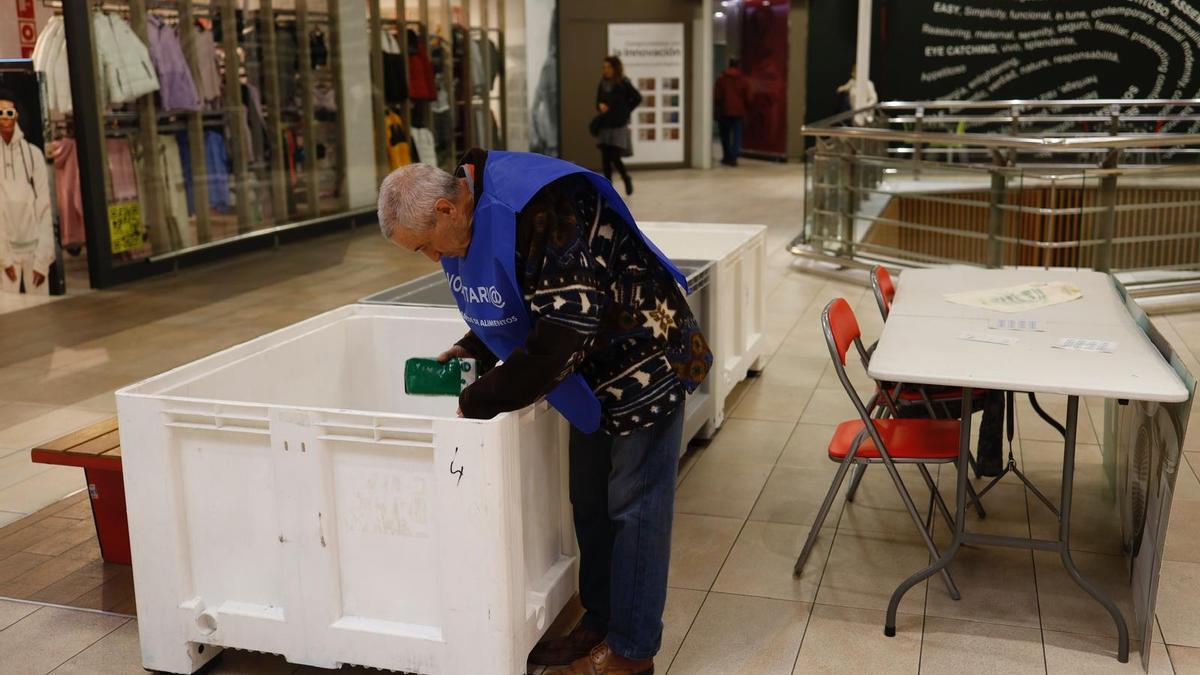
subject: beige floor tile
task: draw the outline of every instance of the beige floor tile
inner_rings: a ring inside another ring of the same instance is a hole
[[[902,581],[930,563],[930,556],[924,545],[910,539],[884,534],[868,534],[858,535],[839,533],[835,538],[817,596],[817,603],[829,605],[878,610],[886,609],[893,592]],[[925,604],[927,580],[918,584],[906,593],[899,607],[900,612],[920,614]],[[947,593],[940,577],[933,577],[937,593]]]
[[[1176,645],[1169,645],[1166,647],[1169,654],[1171,664],[1176,675],[1200,675],[1200,648],[1187,647]],[[1158,665],[1153,663],[1154,654],[1152,654],[1152,665]]]
[[[1156,609],[1156,615],[1165,640],[1167,644],[1200,648],[1200,594],[1196,593],[1200,586],[1200,564],[1171,561],[1164,561],[1162,565]]]
[[[1005,536],[1030,537],[1029,520],[1029,512],[1035,508],[1043,508],[1033,495],[1029,495],[1029,505],[1026,504],[1026,492],[1017,478],[1009,475],[981,499],[986,513],[986,518],[980,518],[971,503],[967,502],[966,531],[971,532]],[[938,479],[939,489],[949,508],[953,512],[956,486],[956,479],[953,466],[945,465]],[[986,479],[972,481],[978,492],[986,483]],[[939,529],[943,523],[939,520]]]
[[[37,610],[38,606],[29,604],[0,600],[0,632]]]
[[[46,470],[16,484],[0,490],[0,510],[30,514],[78,491],[87,488],[83,470],[75,467],[48,466]]]
[[[64,407],[62,408],[47,408],[45,412],[34,417],[12,425],[0,424],[0,447],[21,448],[33,446],[68,433],[110,416],[104,413],[80,408]]]
[[[744,519],[751,511],[771,472],[770,465],[764,465],[710,461],[703,456],[677,489],[675,512],[731,517]]]
[[[23,518],[29,514],[5,511],[0,511],[0,528]]]
[[[736,418],[788,422],[794,423],[800,416],[813,391],[812,388],[772,384],[764,381],[752,383],[731,415]]]
[[[35,463],[31,461],[31,449],[25,449],[9,451],[0,450],[0,491],[26,480],[46,471],[51,465]]]
[[[1034,628],[1041,627],[1033,560],[1030,551],[998,547],[964,546],[958,552],[950,570],[961,593],[961,600],[955,601],[943,592],[930,593],[925,611],[928,616]],[[944,549],[946,544],[940,536],[939,543]]]
[[[1193,500],[1200,501],[1200,481],[1197,477],[1196,471],[1200,463],[1200,456],[1194,453],[1184,453],[1185,461],[1181,466],[1177,476],[1174,491],[1174,499],[1179,500]]]
[[[37,418],[53,412],[54,407],[28,403],[7,401],[7,397],[13,393],[6,390],[3,395],[4,399],[0,401],[0,430],[26,423]],[[26,378],[33,376],[33,371],[23,371],[19,375]],[[16,446],[25,444],[13,443],[9,445]]]
[[[917,674],[921,656],[922,618],[916,615],[898,614],[896,636],[890,638],[883,635],[884,611],[829,606],[817,604],[813,608],[794,670],[794,675],[860,673]]]
[[[797,424],[794,429],[782,453],[777,460],[777,465],[791,467],[807,467],[828,465],[831,461],[828,455],[829,444],[836,429],[834,425]]]
[[[1164,556],[1165,560],[1200,563],[1200,500],[1181,499],[1177,496],[1173,501],[1169,523]]]
[[[838,525],[839,531],[850,533],[884,533],[916,540],[921,540],[920,531],[903,503],[900,493],[885,466],[873,465],[868,468],[852,502],[847,502]],[[898,472],[919,514],[924,518],[930,503],[930,492],[916,466],[897,466]],[[849,485],[849,479],[841,491],[844,496]],[[930,471],[938,471],[935,466]],[[935,514],[935,519],[942,516]]]
[[[923,675],[955,675],[966,672],[986,674],[1009,675],[1043,673],[1045,669],[1040,630],[967,621],[929,617],[925,622],[920,671]]]
[[[1107,611],[1070,578],[1056,552],[1036,551],[1034,557],[1043,629],[1090,635],[1116,636],[1116,627]],[[1113,556],[1084,552],[1075,552],[1072,556],[1082,576],[1111,597],[1127,620],[1134,616],[1128,582],[1128,577],[1123,556]],[[1159,597],[1164,597],[1161,587]]]
[[[131,620],[80,652],[53,671],[54,675],[124,675],[142,671],[141,658],[137,622]]]
[[[726,420],[705,451],[706,456],[715,461],[728,462],[744,462],[758,464],[774,464],[788,441],[794,426],[791,422],[779,422],[733,418]]]
[[[804,631],[811,605],[773,599],[711,593],[707,598],[668,672],[677,675],[787,675],[791,673]]]
[[[810,602],[814,600],[835,533],[834,528],[827,528],[821,532],[799,579],[793,575],[794,565],[811,528],[804,526],[750,521],[746,523],[722,568],[712,589],[717,592]]]
[[[768,363],[762,374],[762,380],[770,384],[811,389],[816,387],[830,361],[828,356],[820,357],[785,355],[776,355]]]
[[[655,657],[656,670],[666,672],[692,626],[707,595],[705,592],[686,589],[668,588],[666,605],[664,611],[663,622],[664,626],[661,645],[658,653]]]
[[[1043,635],[1047,675],[1063,675],[1081,673],[1089,675],[1126,674],[1133,675],[1142,673],[1140,652],[1141,644],[1131,640],[1129,662],[1122,665],[1117,659],[1117,644],[1114,638],[1065,633],[1047,630]],[[1161,644],[1152,644],[1149,674],[1154,675],[1171,675],[1173,671],[1167,647]]]
[[[729,553],[743,525],[742,519],[677,513],[672,528],[671,562],[668,586],[706,591],[710,589]]]
[[[1093,491],[1077,486],[1073,499],[1070,543],[1072,550],[1111,555],[1123,555],[1121,523],[1117,501],[1108,495],[1100,496]],[[1027,498],[1029,507],[1030,529],[1035,538],[1058,539],[1059,523],[1056,517],[1037,500],[1035,496],[1029,494]],[[1059,504],[1058,496],[1051,496],[1052,503]]]
[[[0,653],[6,657],[6,675],[42,675],[56,668],[97,641],[121,627],[128,619],[90,613],[53,608],[41,608],[0,632]]]
[[[750,515],[750,520],[803,525],[812,525],[838,467],[831,462],[827,465],[801,469],[778,466],[772,472]],[[832,527],[837,523],[844,499],[844,488],[838,494],[822,527]]]
[[[823,389],[816,389],[812,395],[800,416],[800,422],[808,424],[837,425],[844,421],[852,419],[858,419],[858,414],[847,394],[843,390]]]

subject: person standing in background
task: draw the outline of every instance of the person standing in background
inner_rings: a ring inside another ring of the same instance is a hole
[[[596,101],[597,115],[591,125],[591,131],[597,139],[597,145],[601,152],[603,175],[611,181],[614,167],[620,175],[624,183],[626,196],[633,193],[632,180],[621,158],[633,155],[631,134],[629,124],[632,112],[642,101],[641,95],[624,73],[622,61],[616,56],[609,56],[604,59],[602,70],[602,78],[597,90]]]
[[[719,76],[714,86],[714,108],[716,113],[723,154],[721,163],[730,166],[737,166],[737,161],[741,151],[743,122],[750,104],[751,92],[749,80],[740,68],[740,62],[737,58],[729,60],[729,65]]]
[[[20,126],[15,95],[0,89],[0,290],[11,293],[20,293],[23,285],[26,294],[49,295],[48,271],[55,258],[55,247],[46,161],[42,150],[27,141]]]
[[[858,100],[857,85],[856,81],[857,71],[856,66],[852,68],[849,80],[837,88],[836,92],[840,95],[845,96],[849,110],[871,107],[878,103],[878,95],[872,82],[868,79],[866,83],[866,100]],[[854,115],[853,121],[855,126],[865,126],[873,122],[874,116],[870,112],[864,113],[860,112]]]

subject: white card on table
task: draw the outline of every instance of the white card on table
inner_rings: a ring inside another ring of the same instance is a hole
[[[1020,331],[1032,331],[1041,332],[1045,330],[1040,320],[1035,319],[1015,318],[998,318],[989,320],[988,327],[990,329]]]
[[[1110,353],[1115,351],[1118,343],[1098,339],[1078,338],[1060,338],[1053,346],[1060,349],[1080,351]]]
[[[959,339],[993,344],[1006,345],[1011,345],[1018,342],[1018,338],[993,335],[965,331],[959,335]]]

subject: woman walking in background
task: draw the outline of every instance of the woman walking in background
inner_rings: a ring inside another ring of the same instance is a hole
[[[598,113],[591,123],[591,132],[597,139],[597,145],[601,152],[603,173],[611,182],[614,167],[623,180],[626,194],[631,195],[633,191],[632,180],[621,158],[632,155],[632,142],[629,124],[632,111],[641,103],[642,97],[629,79],[625,77],[621,60],[615,56],[609,56],[604,59],[601,80],[597,90],[596,105]]]

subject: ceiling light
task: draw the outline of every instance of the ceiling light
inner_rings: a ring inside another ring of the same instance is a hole
[[[724,18],[725,16],[724,12],[720,11],[716,11],[714,14],[714,18]]]

